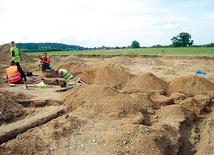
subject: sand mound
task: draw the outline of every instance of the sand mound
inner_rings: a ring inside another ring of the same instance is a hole
[[[66,105],[67,106],[69,110],[76,110],[90,113],[94,115],[100,115],[104,114],[104,116],[109,115],[107,116],[116,117],[122,117],[126,116],[130,114],[137,114],[141,110],[138,104],[134,99],[127,95],[121,93],[117,90],[111,87],[106,86],[102,85],[78,85],[80,86],[76,86],[72,89],[66,92],[65,97],[64,105]]]
[[[169,105],[171,106],[166,106],[157,111],[158,118],[161,120],[168,120],[172,121],[170,120],[181,122],[184,120],[190,121],[188,122],[190,123],[196,120],[197,118],[197,117],[193,111],[180,105]],[[173,125],[173,122],[172,123]]]
[[[9,56],[10,55],[9,48],[9,44],[5,44],[1,46],[0,47],[0,58],[1,64],[9,64],[10,59]]]
[[[4,83],[4,82],[6,79],[6,72],[5,71],[7,67],[8,69],[8,65],[2,64],[0,64],[0,84]]]
[[[150,73],[146,73],[135,77],[134,79],[130,80],[126,86],[124,87],[123,91],[127,93],[136,93],[140,92],[142,93],[154,91],[159,90],[167,89],[167,83],[156,76],[154,74]]]
[[[146,108],[157,109],[158,107],[156,103],[154,103],[156,102],[152,100],[147,93],[134,93],[129,95],[132,97],[137,101],[138,101],[138,102],[142,107]]]
[[[69,62],[71,63],[66,63],[61,65],[57,68],[61,69],[59,68],[64,69],[65,69],[69,71],[70,73],[74,75],[74,77],[77,76],[82,73],[86,71],[89,67],[89,66],[83,63],[79,62]]]
[[[169,87],[170,94],[171,93],[178,92],[191,93],[189,92],[198,93],[202,92],[213,91],[214,89],[214,83],[202,77],[195,75],[191,75],[189,76],[181,77],[174,80],[170,82]]]
[[[135,76],[127,71],[126,70],[126,69],[119,65],[109,64],[100,64],[102,65],[97,65],[88,70],[82,74],[81,73],[81,78],[89,84],[107,85],[115,88],[120,89],[124,86],[127,81],[134,77]]]
[[[140,57],[132,59],[135,65],[131,66],[126,65],[122,58],[120,63],[108,63],[105,57],[97,59],[96,57],[89,58],[85,58],[86,62],[82,63],[77,61],[61,64],[61,60],[64,56],[56,56],[55,62],[59,66],[68,70],[72,73],[80,74],[74,78],[82,76],[89,85],[85,85],[78,83],[72,87],[63,88],[55,86],[44,89],[36,87],[29,87],[30,89],[26,90],[24,85],[16,85],[16,87],[9,87],[7,83],[0,83],[2,89],[0,92],[0,125],[3,129],[1,133],[6,130],[9,135],[16,133],[17,136],[12,137],[8,141],[0,137],[5,142],[0,145],[0,152],[4,154],[63,154],[95,154],[183,154],[212,154],[213,150],[213,125],[214,121],[213,104],[214,98],[213,85],[210,81],[199,78],[208,76],[202,75],[190,78],[184,77],[174,80],[170,83],[176,94],[162,94],[168,90],[168,81],[179,77],[184,74],[191,75],[195,67],[190,65],[192,69],[182,70],[174,66],[181,64],[182,59],[178,61],[174,59],[172,68],[168,65],[169,59],[161,61],[155,60],[149,58],[148,64],[139,62],[146,59]],[[211,90],[212,95],[183,93],[177,90],[193,89],[199,91],[203,89]],[[17,135],[17,130],[10,133],[11,129],[17,129],[17,125],[23,122],[30,127],[26,132]],[[54,73],[48,71],[43,74],[40,70],[38,72],[38,78]],[[164,104],[158,105],[169,99],[173,100],[173,105]],[[25,65],[33,70],[38,68],[38,63],[35,67],[30,63]],[[44,82],[48,84],[56,78],[45,78]],[[6,65],[0,63],[0,68],[3,73]],[[163,76],[161,71],[167,71],[170,76]],[[58,111],[60,107],[56,105],[63,105],[63,112]],[[166,61],[166,68],[156,65],[163,65]],[[182,80],[186,82],[181,85],[177,86]],[[175,71],[176,74],[171,75],[170,71]],[[210,79],[214,76],[209,71]],[[50,116],[51,119],[46,120],[46,116]],[[35,124],[39,120],[44,123]],[[181,69],[186,69],[188,63]],[[128,70],[129,69],[134,73],[132,75]],[[130,93],[122,93],[125,90]],[[121,67],[123,63],[127,66]],[[146,72],[153,72],[151,73],[142,74]],[[157,77],[164,77],[164,80]],[[199,63],[201,58],[197,58]],[[210,67],[213,65],[208,65],[205,67]],[[36,86],[34,84],[28,86]]]
[[[197,115],[197,116],[201,116],[200,115],[205,113],[209,111],[207,111],[207,107],[206,105],[199,102],[193,98],[188,98],[178,103],[179,105],[183,105],[185,107],[194,111]]]
[[[10,47],[9,44],[3,44],[5,45],[1,45],[0,48],[0,60],[2,64],[10,65],[9,64],[9,63],[11,59],[9,57],[10,53],[10,49],[9,51]],[[26,54],[24,53],[20,50],[19,51],[19,52],[22,58],[21,62],[35,62],[35,60],[30,57]]]

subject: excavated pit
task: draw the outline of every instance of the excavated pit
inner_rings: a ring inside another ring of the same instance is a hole
[[[168,57],[155,56],[151,57],[147,56],[143,57],[135,56],[97,57],[79,57],[70,55],[66,57],[52,56],[51,60],[57,64],[56,68],[64,68],[75,75],[73,81],[76,81],[78,77],[85,81],[87,85],[78,83],[74,86],[65,88],[57,87],[49,87],[44,89],[34,88],[27,90],[24,85],[18,85],[15,87],[9,87],[5,81],[3,72],[7,66],[7,60],[2,59],[2,63],[0,67],[2,79],[0,93],[1,100],[0,109],[0,155],[17,154],[114,154],[167,154],[171,155],[178,154],[184,155],[189,154],[211,154],[213,151],[213,113],[214,98],[213,85],[214,70],[212,66],[214,65],[213,58],[201,57]],[[30,61],[30,66],[27,61],[21,64],[26,71],[32,71],[41,78],[48,85],[54,85],[55,76],[55,72],[48,72],[42,73],[38,67],[38,62]],[[206,72],[206,75],[195,75],[195,68],[200,68]],[[36,85],[36,80],[29,77],[28,78],[32,85]],[[2,51],[6,48],[0,48],[2,57],[9,53]],[[63,78],[58,80],[63,82]],[[24,58],[28,56],[23,54]]]

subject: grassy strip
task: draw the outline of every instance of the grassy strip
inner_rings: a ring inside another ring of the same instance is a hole
[[[86,55],[129,55],[133,54],[140,55],[190,55],[209,56],[214,56],[214,48],[210,47],[187,47],[185,48],[146,48],[130,49],[132,48],[126,49],[119,49],[101,50],[90,50],[72,51],[60,51],[48,52],[49,57],[51,55],[81,55],[79,54]],[[27,54],[31,56],[37,56],[42,55],[43,52],[28,52]]]

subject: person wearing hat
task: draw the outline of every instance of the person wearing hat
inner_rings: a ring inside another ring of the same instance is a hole
[[[65,79],[65,80],[69,80],[73,78],[73,75],[70,73],[65,69],[55,69],[54,71],[59,75],[57,76]]]
[[[18,49],[15,45],[15,43],[16,42],[12,41],[10,43],[10,58],[15,62],[16,66],[19,66],[17,67],[21,68],[20,64],[19,64],[21,56],[20,58],[20,54]]]
[[[15,61],[11,60],[10,63],[10,68],[9,66],[6,70],[6,74],[7,78],[9,84],[19,84],[23,83],[23,78],[26,83],[27,78],[26,80],[26,76],[22,69],[16,65]]]

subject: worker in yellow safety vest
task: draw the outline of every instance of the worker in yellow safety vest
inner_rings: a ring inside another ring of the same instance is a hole
[[[64,69],[55,69],[54,71],[59,75],[57,76],[65,79],[65,80],[69,80],[73,78],[73,75],[66,70]]]
[[[19,63],[21,58],[20,55],[18,48],[15,46],[15,42],[13,41],[11,41],[10,44],[10,57],[14,62],[15,60],[15,63],[20,69],[21,67]]]

